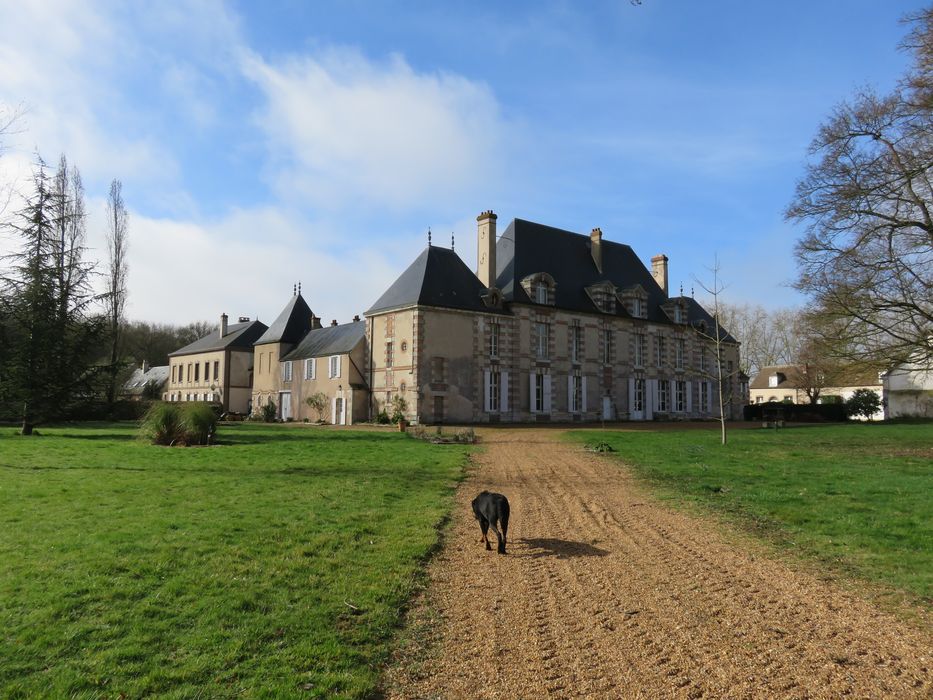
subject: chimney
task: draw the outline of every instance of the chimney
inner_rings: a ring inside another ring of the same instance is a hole
[[[668,257],[663,254],[659,254],[651,258],[652,268],[652,275],[657,284],[661,287],[665,295],[668,295]]]
[[[353,320],[353,322],[359,322],[360,320],[360,319],[359,315],[354,315]]]
[[[331,323],[331,327],[336,327],[338,324],[337,320],[335,319],[333,319]]]
[[[490,210],[482,212],[477,218],[478,226],[478,239],[477,254],[478,258],[477,269],[477,277],[486,288],[494,288],[496,281],[496,227],[497,215]]]
[[[142,362],[141,366],[141,370],[143,374],[144,374],[148,373],[149,369],[149,364],[148,360],[144,359]]]
[[[227,333],[228,321],[228,317],[226,313],[221,314],[220,327],[220,337],[223,338]]]
[[[322,328],[321,319],[312,313],[310,319],[310,326],[312,330]]]
[[[591,253],[595,264],[599,272],[603,272],[601,244],[602,234],[601,228],[593,228],[590,234],[591,246]]]

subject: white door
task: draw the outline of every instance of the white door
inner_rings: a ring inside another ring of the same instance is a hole
[[[290,392],[280,392],[279,397],[279,411],[280,413],[279,418],[284,421],[292,417],[291,406],[291,396]]]
[[[611,405],[611,397],[605,395],[602,399],[602,420],[611,420],[612,416]]]
[[[333,414],[334,418],[333,423],[339,425],[345,425],[345,419],[344,400],[341,396],[334,399],[334,410]]]

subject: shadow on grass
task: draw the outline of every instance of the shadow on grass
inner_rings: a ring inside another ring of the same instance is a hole
[[[596,556],[600,557],[610,554],[610,552],[587,543],[553,538],[523,538],[518,541],[529,547],[532,551],[522,556],[533,558],[547,557],[568,558]]]

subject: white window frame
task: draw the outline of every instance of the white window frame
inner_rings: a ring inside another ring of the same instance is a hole
[[[603,333],[603,360],[604,364],[611,364],[612,360],[613,346],[613,329],[609,327],[605,327]]]
[[[644,367],[646,358],[645,356],[647,351],[647,335],[644,333],[635,333],[635,341],[634,366],[639,367]]]
[[[309,358],[305,359],[304,366],[304,380],[314,380],[316,377],[316,365],[315,358]]]
[[[293,372],[292,361],[285,361],[282,363],[281,376],[283,381],[291,381],[293,376]]]
[[[340,364],[341,364],[339,355],[334,355],[329,357],[328,362],[328,375],[330,379],[339,378],[340,376]]]
[[[678,369],[684,369],[685,347],[685,339],[679,338],[675,340],[675,367]]]
[[[535,303],[542,304],[548,304],[548,297],[549,285],[543,280],[538,280],[533,284],[534,299]]]
[[[633,402],[632,411],[635,412],[643,412],[645,409],[645,379],[637,377],[634,380]]]
[[[549,339],[549,324],[545,322],[536,321],[534,329],[535,331],[535,344],[534,351],[536,359],[543,360],[549,359],[548,353]]]
[[[658,412],[669,412],[671,405],[671,393],[670,380],[666,379],[660,379],[658,382]]]
[[[583,328],[576,320],[571,326],[571,361],[575,363],[580,363],[582,360],[583,348]]]
[[[659,332],[656,338],[656,367],[660,368],[663,367],[663,361],[666,354],[666,337]]]
[[[500,327],[498,323],[494,322],[490,324],[489,349],[489,353],[490,357],[498,357],[499,353]]]
[[[680,413],[686,412],[687,408],[687,382],[684,380],[675,380],[675,398],[674,411]]]

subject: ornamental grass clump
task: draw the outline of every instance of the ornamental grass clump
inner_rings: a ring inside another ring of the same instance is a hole
[[[156,402],[148,411],[142,421],[141,434],[153,444],[169,446],[178,445],[206,445],[212,443],[216,430],[216,416],[211,406],[205,403],[176,403]]]

